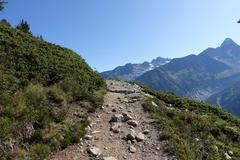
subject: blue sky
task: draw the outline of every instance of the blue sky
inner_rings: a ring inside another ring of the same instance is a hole
[[[22,18],[28,21],[34,34],[43,36],[45,40],[59,44],[75,51],[83,57],[91,66],[99,71],[108,70],[120,65],[130,62],[135,63],[153,59],[158,56],[167,57],[181,57],[190,54],[197,54],[208,47],[217,47],[225,38],[229,37],[240,44],[240,26],[236,22],[240,17],[240,12],[239,8],[240,4],[240,0],[140,0],[70,0],[66,1],[52,0],[9,0],[5,10],[0,14],[0,18],[4,18],[11,22],[14,27]]]

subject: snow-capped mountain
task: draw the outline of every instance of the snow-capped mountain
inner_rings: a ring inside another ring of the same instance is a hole
[[[154,59],[150,62],[145,62],[137,64],[128,63],[123,66],[116,67],[116,68],[110,71],[106,71],[101,73],[104,78],[112,78],[122,80],[133,80],[137,77],[160,66],[164,65],[170,62],[172,60],[168,58],[156,57],[158,58]]]

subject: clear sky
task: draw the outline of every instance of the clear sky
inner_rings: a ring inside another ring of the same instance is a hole
[[[28,21],[31,27],[33,34],[43,36],[45,40],[59,44],[75,51],[83,57],[91,66],[99,71],[107,70],[126,63],[131,62],[135,63],[153,59],[159,56],[164,57],[181,57],[190,54],[197,54],[208,47],[216,47],[227,37],[232,38],[235,42],[240,43],[240,24],[235,23],[240,17],[240,0],[66,0],[7,0],[8,2],[5,10],[0,14],[0,18],[4,18],[11,22],[14,27],[22,18]]]

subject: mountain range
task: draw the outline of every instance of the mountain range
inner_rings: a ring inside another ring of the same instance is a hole
[[[114,70],[110,71],[102,72],[102,76],[105,78],[112,78],[120,80],[133,80],[137,77],[140,76],[145,73],[152,70],[157,68],[170,62],[172,60],[169,58],[156,57],[158,58],[154,59],[150,62],[137,63],[137,64],[128,63],[123,66],[116,67]]]
[[[189,98],[203,101],[207,101],[215,105],[217,105],[230,112],[237,115],[240,115],[238,107],[240,94],[236,87],[240,82],[240,46],[231,39],[227,37],[220,46],[216,48],[208,48],[199,54],[197,55],[191,55],[180,58],[168,59],[160,58],[166,63],[162,63],[151,68],[150,67],[144,70],[139,71],[136,66],[140,66],[144,64],[149,67],[153,63],[133,64],[128,64],[124,66],[117,67],[116,69],[102,73],[103,77],[108,78],[112,78],[124,80],[129,80],[138,82],[158,90],[175,93],[177,95],[184,96]],[[229,95],[234,95],[234,97]]]

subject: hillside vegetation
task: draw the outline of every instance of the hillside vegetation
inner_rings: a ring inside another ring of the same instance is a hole
[[[44,159],[51,151],[60,150],[71,144],[78,142],[80,138],[84,136],[85,132],[84,128],[88,125],[87,116],[87,112],[83,115],[81,114],[73,115],[70,109],[73,104],[77,104],[88,111],[93,111],[103,103],[103,97],[105,88],[105,84],[101,77],[89,67],[81,57],[69,49],[63,48],[57,45],[46,42],[39,38],[35,37],[29,33],[25,33],[20,30],[11,27],[9,23],[4,20],[0,22],[0,117],[0,155],[1,159]]]
[[[200,102],[178,97],[172,94],[164,93],[160,92],[144,87],[145,92],[155,96],[146,100],[143,106],[145,110],[149,112],[152,118],[155,119],[160,131],[160,140],[165,141],[167,146],[167,152],[177,156],[182,160],[223,160],[227,159],[240,160],[240,120],[236,117],[212,105]]]

